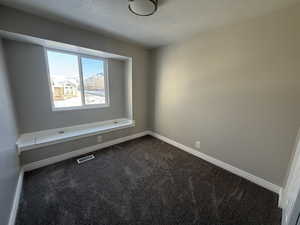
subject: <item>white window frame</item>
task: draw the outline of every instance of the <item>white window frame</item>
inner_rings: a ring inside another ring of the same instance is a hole
[[[83,54],[75,52],[59,49],[52,48],[48,48],[44,47],[44,53],[47,71],[47,75],[50,94],[51,107],[52,111],[62,111],[77,110],[92,109],[109,107],[110,105],[109,87],[108,68],[108,62],[107,58],[100,57],[96,56]],[[51,51],[58,52],[66,54],[73,55],[77,56],[80,81],[81,95],[82,102],[82,106],[60,107],[55,107],[53,96],[51,81],[50,71],[49,66],[47,51]],[[85,104],[84,87],[83,79],[82,64],[82,58],[87,58],[99,60],[103,61],[104,69],[105,93],[105,104]]]

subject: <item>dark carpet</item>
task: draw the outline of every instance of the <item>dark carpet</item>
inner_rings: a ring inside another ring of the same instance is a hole
[[[29,172],[25,173],[23,188],[16,225],[126,225],[148,224],[159,225],[187,225],[191,224],[204,225],[280,225],[281,211],[277,206],[277,195],[254,184],[161,141],[149,136],[138,139],[103,149],[95,153],[96,159],[80,165],[73,159],[68,160]]]

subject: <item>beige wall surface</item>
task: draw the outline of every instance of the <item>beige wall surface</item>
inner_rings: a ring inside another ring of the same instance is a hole
[[[196,140],[201,140],[201,147],[200,151],[269,181],[278,185],[282,185],[295,139],[300,122],[300,6],[298,6],[239,24],[229,26],[199,34],[190,39],[168,46],[159,48],[152,51],[153,69],[151,75],[154,76],[149,97],[153,111],[149,116],[150,123],[154,131],[193,148]]]

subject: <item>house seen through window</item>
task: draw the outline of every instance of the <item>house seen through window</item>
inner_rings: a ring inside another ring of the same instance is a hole
[[[108,105],[107,78],[106,65],[106,61],[100,58],[86,56],[70,53],[52,50],[47,50],[47,55],[50,87],[52,96],[52,104],[54,109],[67,109],[102,106]]]

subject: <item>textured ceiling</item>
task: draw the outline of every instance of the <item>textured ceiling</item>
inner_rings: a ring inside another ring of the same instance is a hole
[[[131,14],[127,9],[127,0],[0,0],[0,4],[2,4],[16,8],[54,20],[72,24],[99,32],[111,34],[120,38],[131,40],[149,47],[153,47],[167,44],[187,37],[199,32],[226,24],[236,23],[242,20],[266,14],[279,9],[287,7],[300,1],[300,0],[160,0],[160,6],[158,12],[154,15],[150,17],[138,17]]]

